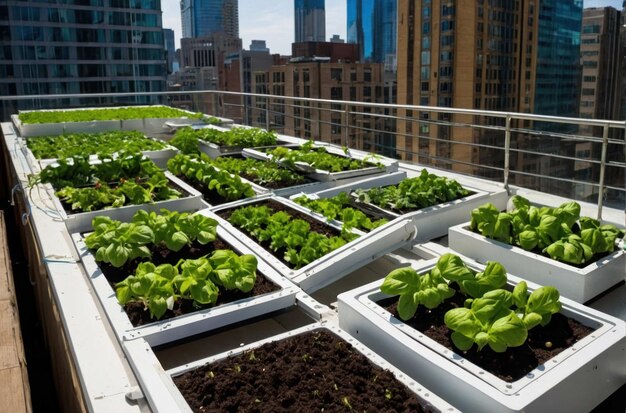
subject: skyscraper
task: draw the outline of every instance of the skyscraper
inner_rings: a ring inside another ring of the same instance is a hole
[[[397,11],[397,0],[347,0],[347,20],[348,42],[358,44],[360,48],[360,59],[365,62],[385,63],[387,67],[395,68],[396,51]]]
[[[181,8],[181,14],[183,38],[191,38],[207,36],[222,33],[230,37],[239,38],[238,7],[238,0],[181,0],[180,4]]]
[[[398,0],[398,103],[402,104],[522,112],[563,116],[578,116],[580,80],[580,31],[582,24],[582,0],[543,0],[528,2],[453,2],[446,0],[422,1]],[[468,116],[453,116],[442,112],[432,121],[428,112],[412,113],[419,120],[415,122],[398,122],[398,154],[405,158],[452,168],[459,171],[495,176],[500,172],[481,169],[482,165],[501,165],[503,152],[494,148],[501,143],[501,135],[479,129],[438,125],[439,121],[452,121],[472,124],[474,120]],[[569,172],[565,161],[539,164],[539,159],[526,156],[515,160],[515,166],[524,171],[556,176]],[[559,150],[558,139],[541,138],[538,151],[551,154]],[[551,129],[555,124],[545,123],[532,125],[537,129]],[[518,148],[524,148],[526,137],[516,136]],[[443,164],[445,159],[452,159],[451,163]],[[473,148],[468,143],[482,145]]]
[[[26,2],[16,2],[9,6],[6,1],[0,3],[0,96],[31,95],[146,92],[165,90],[165,57],[160,0],[143,1],[141,9],[131,6],[131,2],[119,0],[76,2],[44,0],[33,0]],[[52,107],[64,107],[90,104],[89,100],[73,98],[55,101],[46,99],[2,103],[2,110],[5,118],[16,110]],[[154,101],[157,97],[139,96],[122,98],[129,102],[146,103]],[[102,104],[110,101],[105,98],[100,98],[90,103]]]
[[[166,56],[167,74],[171,74],[174,70],[175,52],[176,52],[174,31],[171,29],[163,28],[164,34],[164,40]]]
[[[295,18],[295,43],[314,41],[313,42],[325,42],[325,4],[324,0],[295,0],[294,6]]]

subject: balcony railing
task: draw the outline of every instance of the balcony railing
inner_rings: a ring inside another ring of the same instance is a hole
[[[217,116],[232,118],[238,123],[270,129],[288,135],[325,141],[351,148],[366,150],[420,164],[437,167],[501,182],[507,187],[514,185],[578,200],[597,203],[599,219],[604,205],[625,210],[626,200],[625,176],[626,172],[626,122],[618,121],[560,117],[508,112],[319,99],[207,90],[203,91],[46,95],[0,97],[0,104],[4,119],[21,109],[111,106],[160,103]]]

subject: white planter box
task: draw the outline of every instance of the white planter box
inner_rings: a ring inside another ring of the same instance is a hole
[[[463,184],[464,188],[474,192],[469,196],[452,201],[439,204],[412,212],[402,214],[381,208],[371,204],[363,204],[374,211],[381,212],[392,217],[401,217],[412,220],[417,229],[416,242],[423,242],[446,235],[449,227],[465,221],[473,209],[487,202],[491,202],[497,205],[505,206],[508,196],[505,190],[501,189],[488,192]],[[335,196],[341,192],[349,193],[357,189],[367,189],[386,186],[395,185],[407,176],[403,172],[402,174],[388,174],[381,177],[375,177],[332,188],[315,194],[319,198],[326,198]]]
[[[169,127],[164,123],[175,123],[202,124],[201,119],[184,118],[142,119],[120,120],[105,120],[82,122],[68,122],[37,124],[23,124],[20,120],[18,115],[12,115],[11,118],[21,137],[25,137],[49,135],[59,135],[65,133],[94,133],[112,130],[136,130],[141,131],[149,135],[161,134],[168,131]],[[38,110],[35,112],[45,112],[64,111],[64,109],[56,109],[52,110]],[[69,109],[72,110],[96,110],[101,108],[82,108],[80,109]],[[145,106],[132,106],[135,108],[147,107]],[[191,116],[194,114],[186,111]],[[23,111],[23,113],[31,111]]]
[[[149,345],[142,340],[134,340],[123,344],[129,360],[151,408],[155,413],[164,412],[191,412],[190,408],[171,378],[207,364],[213,363],[231,356],[235,356],[259,347],[267,343],[281,340],[298,335],[316,331],[326,331],[338,336],[350,344],[357,350],[364,355],[375,365],[389,371],[411,391],[415,393],[425,406],[435,412],[459,412],[456,409],[416,381],[408,377],[375,353],[337,327],[323,323],[317,323],[303,327],[210,357],[205,358],[182,366],[165,371],[157,359]]]
[[[623,321],[583,306],[565,298],[561,299],[563,306],[562,313],[596,330],[571,347],[515,382],[508,383],[487,372],[397,319],[374,302],[388,296],[379,291],[382,279],[338,296],[339,323],[342,328],[385,357],[407,374],[430,388],[449,402],[465,411],[541,412],[553,410],[557,405],[559,411],[581,412],[590,410],[624,384],[624,367],[626,363],[626,325]],[[425,262],[414,262],[412,267],[421,273],[433,269],[437,260]],[[473,269],[482,271],[484,266],[465,262]],[[522,280],[509,275],[509,281],[514,285]],[[537,285],[529,283],[529,289],[536,289]]]
[[[54,196],[55,192],[51,185],[47,184],[44,186],[50,195],[59,216],[65,223],[69,233],[84,232],[90,230],[92,221],[95,216],[104,215],[109,216],[110,218],[122,221],[129,221],[136,212],[141,209],[149,211],[159,211],[163,208],[170,210],[185,211],[196,211],[205,207],[202,201],[202,197],[200,193],[192,188],[187,187],[185,183],[181,181],[169,172],[165,172],[168,179],[177,186],[190,193],[188,195],[178,199],[168,200],[156,202],[150,204],[132,205],[128,205],[117,208],[110,208],[87,212],[82,212],[68,215],[64,209],[58,197]]]
[[[555,286],[565,296],[577,302],[582,303],[587,301],[625,279],[626,257],[623,247],[623,240],[618,250],[600,260],[590,264],[583,268],[578,268],[523,249],[519,247],[510,245],[488,238],[469,230],[469,222],[449,228],[449,245],[451,249],[482,262],[495,257],[510,273],[540,284]]]
[[[370,161],[381,163],[384,167],[369,167],[357,170],[338,172],[331,172],[314,168],[309,165],[302,163],[297,164],[298,169],[307,174],[310,178],[321,181],[333,181],[350,178],[396,172],[398,169],[399,161],[381,156],[377,156]],[[352,159],[363,160],[370,155],[358,151],[350,152],[347,156],[341,148],[328,145],[323,145],[326,149],[328,153],[343,157],[347,157]],[[251,148],[245,148],[242,155],[263,160],[272,160],[270,155],[257,149]]]
[[[140,151],[147,158],[151,160],[161,169],[166,169],[168,160],[176,155],[179,151],[178,149],[166,144],[166,148],[161,150],[152,150]],[[47,166],[51,165],[59,160],[55,158],[36,159],[24,141],[23,144],[23,151],[25,155],[33,173],[38,173]],[[90,155],[90,162],[97,162],[98,160],[97,155]],[[155,140],[157,139],[151,138]]]
[[[401,247],[413,239],[415,235],[415,228],[410,220],[398,219],[383,228],[379,228],[354,240],[297,270],[291,269],[276,257],[253,240],[249,238],[228,222],[215,214],[215,212],[236,207],[260,202],[266,200],[272,200],[286,205],[340,231],[341,227],[333,223],[329,223],[315,215],[311,214],[309,210],[286,199],[268,195],[264,195],[256,198],[223,205],[201,213],[218,220],[220,225],[247,245],[284,276],[291,280],[304,290],[310,293],[322,288],[387,253]]]
[[[262,260],[258,260],[257,274],[262,274],[270,281],[280,287],[277,291],[259,296],[248,298],[201,310],[173,318],[157,321],[144,326],[134,327],[131,323],[123,308],[118,302],[114,291],[96,263],[94,255],[89,251],[84,242],[84,237],[79,233],[73,233],[72,237],[86,272],[119,340],[122,341],[143,338],[152,346],[159,345],[208,331],[294,305],[296,293],[299,289],[282,277],[272,268]],[[239,255],[254,253],[230,234],[218,227],[218,237],[229,244]]]

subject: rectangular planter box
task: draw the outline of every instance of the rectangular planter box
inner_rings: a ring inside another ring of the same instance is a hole
[[[338,296],[339,323],[341,327],[389,360],[407,374],[430,388],[449,402],[466,411],[543,412],[559,406],[558,411],[588,411],[624,384],[624,367],[626,363],[626,325],[623,321],[588,308],[562,297],[563,314],[597,330],[515,382],[508,383],[492,375],[399,320],[375,302],[388,296],[379,291],[382,279]],[[411,266],[421,274],[435,267],[436,260],[415,262]],[[473,270],[482,271],[485,266],[466,262]],[[515,284],[522,280],[509,275],[509,283]],[[537,284],[529,283],[530,290],[537,288]]]
[[[374,167],[369,167],[357,170],[338,172],[331,172],[314,168],[305,164],[298,165],[302,172],[305,172],[310,178],[321,181],[333,181],[350,178],[396,172],[399,166],[399,161],[381,156],[377,156],[372,162],[380,162],[383,166],[382,168]],[[364,160],[368,155],[361,153],[355,153],[347,156],[341,148],[328,145],[321,145],[326,148],[328,153],[339,156],[360,160]],[[270,160],[271,156],[266,153],[259,150],[260,148],[245,148],[242,155],[263,160]]]
[[[258,260],[257,273],[262,274],[270,281],[281,288],[277,291],[259,296],[248,298],[202,310],[169,319],[154,322],[144,326],[134,327],[131,323],[123,308],[118,302],[114,291],[96,263],[94,255],[89,251],[84,242],[84,237],[79,233],[73,233],[72,237],[86,272],[113,328],[120,341],[144,338],[152,347],[208,331],[294,305],[296,293],[299,289],[280,275],[271,267],[262,260]],[[254,254],[251,250],[234,237],[218,227],[218,237],[232,246],[233,250],[240,254]]]
[[[202,124],[202,120],[187,118],[172,118],[118,120],[105,120],[82,122],[68,122],[37,124],[23,124],[20,120],[18,115],[11,115],[13,122],[21,137],[39,136],[48,135],[59,135],[65,133],[94,133],[117,129],[128,130],[136,130],[141,131],[149,135],[161,134],[167,132],[169,128],[165,123],[177,123]],[[92,110],[100,108],[83,108],[71,110]],[[38,112],[48,111],[53,112],[62,110],[38,110]],[[146,106],[135,106],[138,108]],[[187,113],[193,115],[192,111]]]
[[[396,219],[391,223],[362,236],[297,270],[291,269],[272,254],[264,249],[255,241],[245,235],[227,221],[216,215],[215,212],[240,206],[248,205],[270,199],[288,206],[309,216],[315,220],[323,222],[337,230],[341,230],[340,226],[326,221],[313,214],[307,209],[288,200],[270,195],[264,195],[256,198],[223,205],[202,213],[218,221],[220,225],[247,245],[284,276],[291,280],[307,292],[311,293],[341,278],[347,274],[373,261],[386,253],[402,247],[415,237],[415,229],[410,220],[402,219]]]
[[[143,392],[151,408],[155,413],[164,412],[190,412],[191,409],[174,383],[172,378],[207,364],[213,363],[231,356],[235,356],[259,347],[267,343],[281,340],[298,335],[318,331],[325,331],[336,335],[343,339],[364,355],[375,365],[389,371],[412,392],[416,393],[426,408],[430,408],[434,412],[459,412],[455,408],[416,381],[408,377],[375,353],[337,327],[327,323],[320,322],[303,327],[256,342],[210,357],[205,358],[182,366],[165,371],[157,359],[149,345],[144,340],[134,340],[123,344],[129,360],[134,370]]]
[[[510,245],[485,237],[470,230],[469,223],[465,223],[449,228],[449,245],[451,249],[482,262],[494,257],[505,266],[510,273],[540,284],[555,286],[565,296],[577,302],[582,303],[588,301],[626,278],[626,258],[622,241],[618,250],[603,258],[582,268],[578,268],[535,253],[526,251],[519,247]]]
[[[176,155],[180,151],[176,148],[169,145],[164,149],[160,150],[152,150],[140,151],[144,156],[151,160],[162,169],[166,169],[168,160]],[[25,155],[33,173],[39,173],[43,168],[56,162],[57,158],[36,159],[28,148],[25,142],[23,142],[23,151]],[[92,161],[96,162],[98,159],[96,155],[90,155],[90,162]]]
[[[383,209],[371,204],[366,204],[374,211],[382,212],[393,217],[401,217],[412,220],[417,229],[416,241],[423,242],[446,235],[449,227],[465,221],[473,209],[487,202],[491,202],[497,205],[506,206],[508,195],[504,189],[488,192],[466,185],[462,185],[467,189],[473,192],[471,195],[451,202],[447,202],[404,214],[400,214],[389,210]],[[326,198],[334,196],[342,192],[350,192],[357,189],[367,189],[393,185],[397,184],[406,177],[406,173],[401,174],[388,174],[381,177],[375,177],[335,187],[315,194],[318,198]]]
[[[69,233],[90,231],[92,219],[96,216],[105,215],[113,219],[124,221],[129,221],[132,217],[140,208],[149,211],[159,211],[163,208],[180,211],[196,211],[205,207],[202,201],[202,197],[200,193],[192,188],[188,188],[185,183],[177,178],[169,172],[164,172],[169,180],[177,186],[189,193],[189,195],[178,199],[161,201],[149,204],[133,205],[128,205],[117,208],[110,208],[94,211],[77,213],[68,215],[64,209],[60,201],[51,185],[47,184],[43,185],[50,195],[59,216],[65,223]]]

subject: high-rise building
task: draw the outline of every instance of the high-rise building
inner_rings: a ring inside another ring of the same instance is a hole
[[[166,59],[167,74],[171,74],[174,70],[174,63],[176,59],[175,54],[176,49],[175,48],[175,40],[174,31],[171,29],[163,28],[164,34],[164,43],[165,47]]]
[[[588,8],[584,10],[581,40],[582,82],[580,100],[580,117],[599,119],[625,119],[619,115],[621,111],[619,98],[622,79],[620,75],[620,12],[612,7]],[[601,145],[588,141],[576,143],[575,179],[599,181],[600,166],[586,159],[601,159]],[[625,158],[618,145],[610,145],[606,155],[609,162],[605,170],[605,184],[617,187],[624,186],[623,172],[614,166]],[[597,188],[578,183],[575,194],[579,199],[592,198],[597,195]],[[579,133],[599,137],[603,136],[603,127],[582,127]],[[623,139],[623,134],[615,129],[611,138]]]
[[[182,26],[183,38],[203,37],[218,33],[222,33],[230,37],[239,38],[238,0],[180,0]]]
[[[456,2],[441,0],[424,1],[398,0],[398,103],[402,104],[522,112],[551,115],[578,116],[580,81],[580,31],[582,24],[582,0],[547,0],[515,2],[490,1],[478,2]],[[502,143],[502,134],[475,128],[455,126],[461,123],[470,124],[486,121],[463,115],[438,114],[435,120],[428,111],[400,111],[401,115],[413,117],[414,121],[398,121],[397,150],[402,158],[488,176],[502,176],[499,171],[481,165],[502,165],[503,151],[495,148]],[[522,155],[511,161],[516,170],[548,176],[563,176],[572,172],[569,161],[556,159],[543,160],[538,156]],[[541,153],[562,152],[560,140],[542,136],[539,144]],[[523,150],[532,137],[515,134],[513,144]],[[554,125],[545,123],[532,125],[537,129],[551,129]],[[454,121],[449,126],[442,122]],[[498,123],[498,119],[485,120]]]
[[[273,66],[268,74],[258,73],[252,77],[253,90],[266,90],[274,96],[288,96],[334,100],[349,100],[361,102],[382,102],[383,69],[382,64],[331,61],[330,57],[302,57],[292,59],[289,63]],[[343,110],[344,104],[331,104],[332,111],[326,110],[318,110],[316,105],[306,101],[296,102],[279,98],[270,98],[268,112],[270,117],[269,122],[273,129],[289,135],[310,139],[316,139],[337,144],[347,145],[351,148],[369,150],[379,150],[384,147],[385,133],[372,131],[383,131],[385,119],[370,107],[350,106],[348,111]],[[257,107],[267,104],[266,98],[254,99],[253,107]],[[347,130],[342,126],[347,123],[360,126]],[[260,119],[252,119],[257,122],[264,119],[264,113],[260,113]],[[331,45],[346,46],[342,44],[327,43]]]
[[[140,9],[126,1],[117,0],[81,2],[33,0],[26,2],[0,2],[0,95],[31,95],[154,92],[165,90],[165,59],[160,0],[143,1]],[[89,101],[85,97],[59,100],[43,99],[1,103],[4,118],[20,109],[81,106],[108,103],[107,97]],[[114,102],[145,103],[156,101],[157,97],[139,96],[135,97],[116,98]]]
[[[312,41],[315,42],[325,42],[325,0],[295,0],[294,6],[295,20],[295,43]]]
[[[580,116],[589,118],[602,119],[619,119],[619,89],[621,81],[619,71],[620,65],[619,58],[620,12],[612,7],[604,8],[589,8],[584,10],[581,40],[582,78]]]
[[[347,0],[347,42],[359,44],[361,61],[366,62],[384,63],[387,69],[395,70],[396,54],[397,10],[397,0]]]

